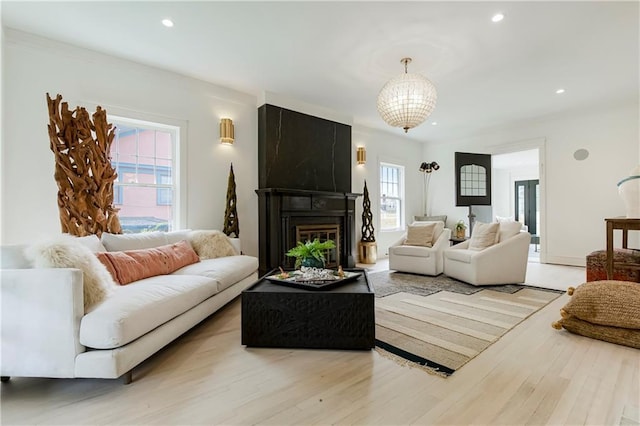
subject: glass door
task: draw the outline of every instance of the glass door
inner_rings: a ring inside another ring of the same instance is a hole
[[[539,221],[539,180],[533,180],[515,181],[515,220],[520,222],[528,227],[528,231],[532,236],[532,244],[539,244],[539,237],[538,233]]]

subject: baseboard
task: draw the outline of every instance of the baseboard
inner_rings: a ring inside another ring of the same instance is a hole
[[[586,256],[581,258],[576,257],[556,256],[550,255],[546,255],[546,263],[551,264],[555,264],[573,266],[586,267]]]

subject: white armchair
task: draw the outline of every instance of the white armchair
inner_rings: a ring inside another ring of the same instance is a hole
[[[469,249],[470,240],[453,246],[444,250],[444,273],[448,276],[477,286],[488,285],[523,283],[525,279],[527,266],[529,246],[532,236],[527,232],[518,232],[489,247],[479,251]]]
[[[405,241],[407,237],[406,233],[397,241],[389,247],[389,269],[401,272],[407,272],[428,275],[440,275],[443,271],[443,250],[450,245],[451,230],[444,227],[444,222],[439,222],[434,231],[432,247],[419,246],[415,245],[405,245]],[[430,222],[415,222],[411,225],[427,224]]]

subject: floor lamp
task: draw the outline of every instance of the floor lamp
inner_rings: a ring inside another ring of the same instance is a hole
[[[431,175],[432,171],[437,171],[440,167],[436,161],[430,163],[422,162],[420,166],[419,171],[423,173],[423,208],[424,216],[428,216],[427,206],[428,202],[428,192]]]

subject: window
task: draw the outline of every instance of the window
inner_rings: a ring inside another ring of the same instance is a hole
[[[114,202],[120,210],[118,214],[124,234],[160,230],[168,231],[175,228],[176,208],[174,204],[176,189],[178,188],[176,168],[177,164],[176,160],[178,127],[164,125],[129,119],[111,118],[116,130],[110,153],[112,165],[116,168],[118,177],[114,185]]]
[[[380,225],[382,231],[386,231],[399,230],[403,229],[404,205],[404,167],[392,164],[384,163],[380,163]]]

